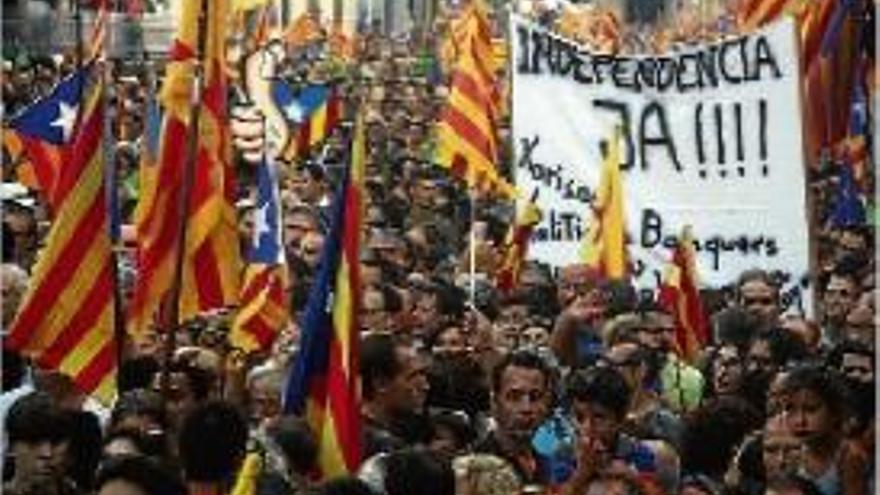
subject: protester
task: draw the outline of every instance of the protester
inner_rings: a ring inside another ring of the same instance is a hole
[[[492,377],[492,408],[495,427],[483,441],[475,446],[475,452],[498,456],[511,464],[517,472],[524,484],[541,483],[547,479],[548,474],[545,467],[538,464],[540,459],[533,451],[531,440],[537,428],[547,417],[550,412],[556,385],[553,370],[538,355],[525,351],[510,354],[495,366]]]

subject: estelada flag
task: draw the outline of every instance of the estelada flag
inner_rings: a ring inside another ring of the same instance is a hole
[[[282,238],[282,224],[277,173],[274,164],[265,159],[257,167],[257,195],[254,210],[254,228],[253,237],[245,257],[247,262],[241,296],[241,302],[228,339],[233,347],[248,352],[268,349],[288,320],[287,292],[288,274]]]
[[[103,85],[98,81],[94,64],[88,64],[76,72],[66,83],[76,85],[80,97],[66,98],[67,90],[56,91],[54,97],[41,102],[40,111],[26,121],[26,129],[34,134],[68,143],[69,153],[62,167],[56,171],[54,194],[54,218],[43,248],[40,252],[21,306],[4,341],[4,346],[32,359],[42,368],[55,370],[71,378],[76,389],[109,404],[115,393],[116,359],[113,257],[102,145],[104,118],[101,101]],[[79,126],[74,130],[75,115],[68,113],[82,107]]]
[[[300,326],[302,332],[300,350],[288,376],[283,403],[285,413],[305,415],[316,434],[319,443],[318,464],[324,478],[355,472],[359,465],[361,452],[361,439],[358,349],[360,327],[358,321],[360,301],[359,255],[365,164],[365,144],[363,118],[356,125],[351,154],[351,168],[347,171],[335,200],[331,229],[324,245],[315,282],[309,296]]]

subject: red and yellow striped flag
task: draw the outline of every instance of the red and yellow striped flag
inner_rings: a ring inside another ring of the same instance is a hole
[[[505,244],[505,252],[502,264],[496,275],[496,287],[503,292],[511,291],[518,283],[523,263],[526,258],[529,244],[533,230],[542,218],[542,212],[534,202],[530,201],[526,203],[508,234]]]
[[[492,66],[493,60],[491,38],[484,12],[477,5],[472,5],[462,21],[466,33],[451,79],[451,90],[437,126],[437,140],[436,159],[439,165],[450,170],[452,174],[464,180],[471,187],[482,191],[491,192],[508,199],[516,197],[515,189],[497,170],[495,166],[498,151],[496,123],[500,98]]]
[[[616,127],[608,143],[599,186],[593,208],[593,219],[582,246],[582,258],[585,264],[595,269],[608,279],[621,279],[626,277],[628,270],[627,256],[625,244],[625,218],[623,185],[619,166],[621,130]]]
[[[87,82],[80,101],[84,106],[80,123],[71,141],[69,159],[59,171],[58,181],[70,185],[60,202],[55,205],[55,217],[20,309],[4,341],[5,346],[33,359],[41,367],[57,371],[70,377],[78,389],[106,403],[110,402],[115,392],[116,348],[114,337],[114,286],[109,219],[105,190],[103,153],[101,143],[103,135],[102,84],[94,80],[96,76],[94,63],[81,69]]]
[[[199,130],[191,129],[189,121],[191,95],[198,29],[199,1],[185,2],[176,39],[170,51],[170,60],[161,94],[164,112],[164,119],[158,157],[152,191],[143,191],[141,201],[149,202],[138,206],[138,276],[129,309],[129,332],[138,335],[150,325],[161,302],[168,295],[173,283],[178,224],[184,214],[180,204],[186,164],[186,140],[189,132],[199,132],[193,185],[185,215],[188,222],[182,281],[181,299],[171,303],[178,304],[180,321],[184,321],[202,312],[235,304],[238,298],[241,268],[236,211],[234,207],[235,189],[227,106],[227,85],[224,67],[224,48],[226,41],[227,9],[225,0],[206,2],[206,51],[203,55],[204,69],[204,90],[199,103],[201,121]]]
[[[764,25],[777,19],[785,13],[796,14],[806,4],[805,0],[744,0],[739,3],[736,13],[737,24],[742,32],[750,32]]]
[[[698,359],[700,352],[708,341],[709,335],[708,324],[699,291],[696,264],[696,256],[690,226],[685,226],[681,234],[670,264],[666,269],[659,293],[659,303],[674,316],[676,327],[676,353],[688,362],[693,363]]]
[[[360,464],[361,448],[360,383],[358,349],[360,325],[358,321],[360,300],[359,251],[362,220],[366,150],[363,117],[356,124],[351,155],[351,164],[335,201],[331,230],[324,245],[319,271],[311,291],[302,320],[302,333],[300,351],[290,371],[284,396],[284,412],[305,415],[318,439],[318,462],[320,473],[325,479],[355,472]]]

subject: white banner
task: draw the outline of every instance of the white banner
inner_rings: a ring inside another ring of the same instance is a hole
[[[622,125],[624,136],[622,163],[630,254],[633,260],[638,287],[655,288],[683,225],[692,224],[698,252],[699,273],[705,285],[718,286],[732,283],[742,270],[758,267],[777,272],[784,289],[784,303],[809,310],[805,292],[809,258],[797,48],[794,23],[786,19],[749,35],[656,56],[606,56],[594,54],[523,19],[512,18],[513,127],[516,184],[527,198],[537,189],[545,221],[536,229],[529,254],[556,267],[577,262],[581,236],[588,231],[601,165],[600,143],[608,139],[615,125]]]

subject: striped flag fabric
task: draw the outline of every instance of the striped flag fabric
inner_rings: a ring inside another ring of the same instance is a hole
[[[351,153],[351,165],[344,178],[335,201],[331,229],[325,242],[315,282],[310,294],[300,325],[302,333],[300,350],[289,372],[285,388],[283,404],[284,412],[304,415],[316,433],[319,445],[318,460],[321,476],[326,479],[355,472],[360,463],[361,439],[358,362],[360,289],[359,270],[359,255],[365,164],[364,124],[361,116],[356,126]]]
[[[837,145],[846,137],[850,92],[854,83],[852,66],[857,63],[858,42],[857,37],[861,22],[857,13],[860,2],[856,0],[751,0],[742,3],[737,13],[738,25],[742,31],[751,31],[786,14],[794,15],[798,20],[804,93],[804,108],[806,132],[806,147],[809,156],[815,160],[823,148]]]
[[[596,270],[608,279],[624,279],[628,274],[628,257],[626,252],[624,196],[623,185],[620,170],[620,149],[621,129],[616,127],[608,143],[596,198],[592,208],[593,218],[583,243],[581,255],[584,263]]]
[[[140,144],[141,151],[138,172],[138,200],[133,215],[135,226],[147,226],[147,207],[153,204],[155,199],[152,195],[156,192],[158,176],[159,147],[161,142],[161,134],[163,117],[161,107],[158,100],[155,96],[155,81],[151,74],[148,83],[147,99],[145,105],[146,115],[144,129]],[[140,232],[139,235],[145,235],[147,232]]]
[[[95,59],[103,55],[107,31],[106,27],[108,20],[108,14],[106,6],[106,0],[101,0],[98,6],[93,28],[88,47],[88,59]]]
[[[282,226],[277,173],[273,164],[265,160],[257,166],[257,197],[254,212],[254,235],[246,257],[247,264],[242,287],[240,307],[232,326],[229,339],[233,347],[249,353],[269,348],[278,333],[288,321],[288,312],[286,299],[287,269],[282,239]]]
[[[297,130],[291,136],[281,153],[281,160],[290,163],[307,155],[315,146],[324,141],[339,124],[342,114],[342,100],[338,94],[336,88],[329,85],[319,84],[311,85],[304,88],[298,93],[294,92],[286,82],[276,80],[271,83],[270,89],[272,100],[286,120],[297,125]]]
[[[799,9],[803,8],[804,0],[745,0],[740,3],[736,13],[737,24],[743,32],[750,32],[766,24],[775,20],[785,13],[793,13]]]
[[[503,198],[512,199],[516,197],[516,190],[496,169],[498,146],[496,123],[500,98],[492,67],[492,53],[491,38],[484,12],[473,4],[467,12],[463,26],[454,29],[466,29],[466,35],[451,76],[450,93],[436,128],[436,162],[441,166],[476,190],[495,194]]]
[[[224,50],[226,41],[227,5],[225,0],[206,1],[206,52],[202,55],[204,66],[204,89],[198,104],[201,117],[199,129],[194,131],[189,124],[190,106],[200,2],[184,2],[176,39],[170,50],[166,75],[160,96],[164,117],[151,190],[142,190],[136,227],[138,235],[137,260],[138,274],[128,312],[128,331],[137,338],[151,325],[158,309],[172,289],[178,240],[178,224],[184,215],[188,223],[183,265],[181,300],[167,302],[179,305],[179,323],[206,311],[235,305],[238,299],[241,270],[235,201],[235,188],[227,107],[227,83],[224,68]],[[185,213],[181,203],[187,159],[187,136],[190,131],[199,133],[192,188]]]
[[[440,57],[444,65],[444,69],[449,70],[461,56],[464,51],[470,49],[470,37],[475,31],[479,37],[481,45],[477,46],[477,56],[483,66],[493,70],[499,68],[495,63],[494,56],[491,52],[492,46],[491,27],[489,23],[485,9],[481,2],[472,2],[463,8],[458,17],[450,20],[448,31],[439,48]]]
[[[659,303],[674,316],[676,331],[676,351],[681,358],[690,363],[696,362],[702,349],[709,340],[709,328],[701,297],[699,292],[695,250],[690,226],[686,226],[681,233],[670,264],[667,266],[658,296]]]
[[[541,222],[542,216],[541,210],[533,201],[529,201],[524,206],[510,230],[506,239],[502,264],[496,275],[496,286],[500,291],[508,292],[514,289],[518,283],[523,263],[527,256],[528,246],[535,227]]]
[[[851,170],[853,178],[856,184],[863,185],[869,172],[870,155],[869,138],[871,132],[870,123],[870,104],[868,100],[863,73],[867,70],[868,62],[867,57],[861,60],[856,72],[853,85],[847,136],[838,143],[838,154]]]
[[[72,152],[74,137],[78,135],[76,127],[79,118],[80,106],[83,101],[83,92],[92,68],[77,71],[61,81],[48,96],[35,102],[10,121],[5,131],[7,143],[12,149],[19,148],[32,165],[36,188],[40,190],[51,211],[55,212],[73,185],[68,181],[62,181],[62,166],[73,159]]]
[[[62,169],[57,170],[56,183],[67,185],[63,195],[56,195],[55,216],[43,248],[40,253],[21,307],[4,340],[4,346],[31,358],[42,368],[58,371],[71,378],[77,389],[109,405],[115,393],[116,359],[113,261],[102,146],[104,119],[101,102],[103,89],[93,63],[78,70],[70,81],[78,81],[82,99],[67,99],[67,91],[55,91],[56,100],[48,99],[41,103],[43,122],[34,117],[27,119],[27,129],[36,134],[69,142],[70,151]],[[62,107],[77,108],[81,105],[83,109],[79,127],[74,133],[72,124],[64,120]],[[41,124],[45,129],[40,133],[36,132]]]

